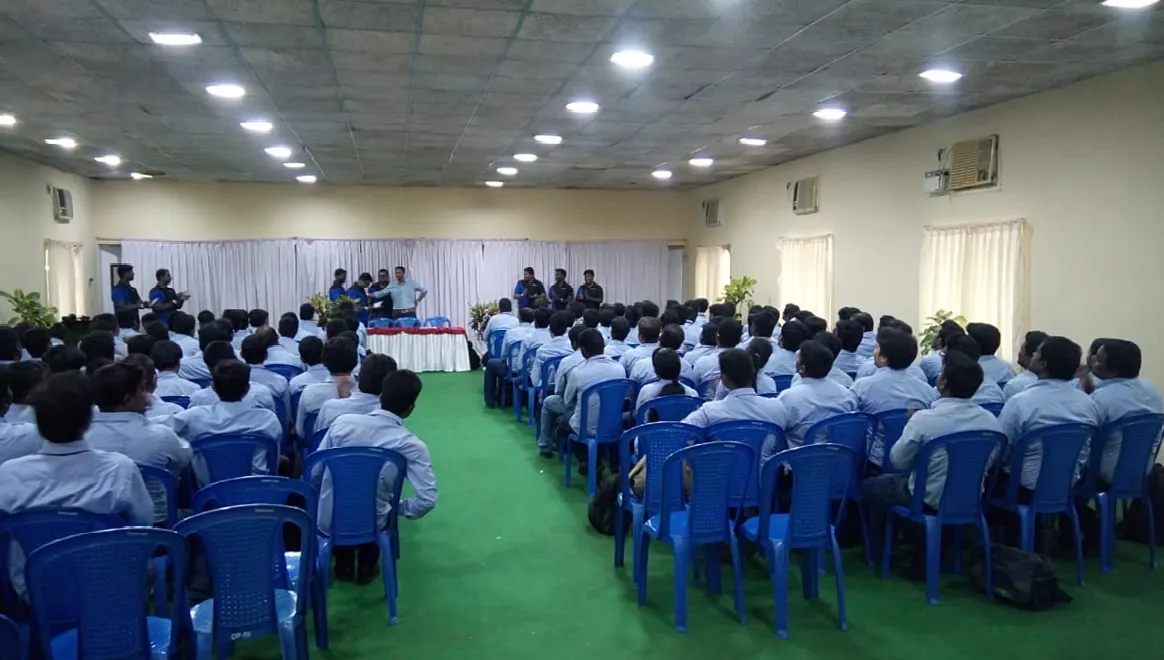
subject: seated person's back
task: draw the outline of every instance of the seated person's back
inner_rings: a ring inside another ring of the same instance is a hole
[[[397,365],[394,359],[386,355],[372,353],[361,366],[361,375],[357,388],[347,397],[325,401],[318,412],[315,427],[316,431],[328,428],[341,416],[351,414],[369,414],[379,409],[383,385],[386,378],[397,370]]]
[[[1001,387],[1005,386],[1007,382],[1015,376],[1014,367],[1004,360],[994,355],[1001,345],[1001,334],[998,328],[990,324],[984,323],[971,323],[967,325],[966,332],[980,347],[982,356],[979,360],[984,372],[984,377],[994,381]]]
[[[635,415],[645,403],[656,398],[675,395],[698,396],[695,390],[679,381],[683,362],[677,352],[670,348],[661,348],[656,351],[651,360],[656,380],[643,385],[640,389],[636,400]]]
[[[963,334],[959,335],[955,334],[949,337],[944,345],[944,356],[954,352],[959,352],[978,362],[981,355],[981,350],[976,342],[971,336]],[[975,403],[980,405],[985,404],[1003,403],[1005,399],[1002,388],[992,378],[987,378],[984,373],[984,377],[980,386],[971,399]]]
[[[1100,428],[1103,429],[1130,416],[1163,413],[1164,407],[1160,392],[1154,384],[1140,377],[1142,358],[1140,348],[1134,342],[1118,339],[1105,339],[1096,354],[1093,370],[1097,377],[1103,379],[1104,386],[1094,391],[1091,396],[1098,409]],[[1120,432],[1115,432],[1105,439],[1099,473],[1100,479],[1110,484],[1123,446]]]
[[[341,388],[350,393],[353,384],[352,371],[358,366],[358,357],[355,343],[344,337],[337,336],[327,340],[323,347],[322,360],[329,373],[328,379],[322,382],[311,384],[304,388],[300,397],[296,417],[295,430],[298,437],[305,438],[315,430],[306,427],[307,416],[318,414],[325,402],[334,399],[341,398]]]
[[[304,372],[293,377],[289,382],[289,395],[293,398],[309,385],[326,381],[329,376],[327,369],[322,363],[323,340],[313,334],[302,338],[299,343],[299,356],[305,368]]]
[[[778,342],[779,348],[774,351],[768,363],[762,371],[771,377],[784,376],[794,376],[798,373],[797,360],[797,353],[801,345],[810,338],[808,327],[799,321],[795,320],[787,322],[783,327]]]
[[[160,341],[155,344],[150,353],[150,357],[158,371],[158,378],[155,394],[160,397],[182,396],[189,397],[202,388],[198,385],[180,377],[179,372],[183,355],[183,349],[174,341]]]
[[[657,351],[665,348],[677,352],[681,350],[683,339],[683,329],[677,325],[668,325],[661,331]],[[642,359],[636,362],[629,377],[641,386],[656,378],[655,369],[652,359]],[[695,382],[694,368],[681,361],[680,377]]]
[[[730,349],[736,348],[741,340],[742,330],[740,323],[733,318],[727,318],[719,323],[717,327],[717,345],[716,350],[697,360],[693,366],[693,377],[698,386],[703,388],[706,383],[709,387],[705,392],[705,398],[712,398],[720,377],[720,366],[719,355]]]
[[[878,334],[873,358],[879,369],[873,376],[856,381],[852,386],[852,393],[856,397],[858,411],[875,415],[892,410],[905,409],[915,411],[927,409],[937,397],[937,393],[932,387],[909,374],[907,370],[916,357],[918,349],[916,340],[911,336],[892,328],[884,328]],[[883,445],[882,430],[878,428],[869,449],[868,460],[875,465],[881,466],[883,458]]]
[[[217,341],[210,344],[202,354],[201,358],[213,373],[213,369],[222,362],[235,359],[235,353],[230,344],[224,341]],[[259,383],[252,383],[245,396],[244,400],[249,406],[265,408],[271,412],[275,412],[274,394],[266,386]],[[189,408],[212,405],[220,402],[220,398],[214,387],[208,387],[199,390],[190,396]]]
[[[0,415],[0,463],[22,456],[34,454],[42,447],[42,441],[36,428],[34,412],[31,422],[9,422]],[[0,412],[6,412],[11,402],[7,369],[0,367]]]
[[[832,351],[813,339],[800,344],[798,355],[798,369],[803,381],[797,386],[781,392],[777,399],[783,404],[786,418],[785,433],[789,446],[793,448],[817,441],[806,436],[810,428],[816,423],[844,413],[856,411],[857,405],[856,398],[850,390],[829,379],[828,375],[832,368],[834,359]],[[782,338],[787,334],[787,327]]]
[[[754,384],[756,374],[754,360],[745,350],[731,347],[718,355],[721,383],[727,392],[723,399],[704,403],[700,408],[687,416],[683,422],[703,428],[723,422],[752,420],[772,423],[783,428],[786,423],[785,408],[779,400],[758,395],[755,391]],[[776,451],[775,437],[765,442],[763,456],[767,457]],[[768,341],[760,337],[759,341]]]

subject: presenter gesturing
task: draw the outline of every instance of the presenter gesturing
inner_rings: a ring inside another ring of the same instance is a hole
[[[383,290],[391,297],[392,311],[392,317],[396,319],[407,317],[417,317],[416,310],[418,303],[426,297],[428,292],[424,286],[415,280],[406,277],[406,269],[402,266],[397,266],[394,270],[395,279]]]

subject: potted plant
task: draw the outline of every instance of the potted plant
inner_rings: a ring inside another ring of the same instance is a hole
[[[34,291],[26,293],[21,289],[14,289],[11,293],[4,291],[0,291],[0,297],[8,302],[14,315],[8,320],[9,325],[25,322],[40,326],[50,326],[58,321],[58,311],[56,307],[42,305],[40,294]]]
[[[922,330],[919,340],[922,355],[932,353],[934,349],[934,341],[942,324],[948,320],[953,320],[964,328],[967,324],[967,320],[962,316],[946,310],[938,310],[932,315],[925,319],[925,324]]]
[[[759,283],[756,279],[746,276],[742,276],[730,279],[719,299],[719,302],[730,303],[735,306],[737,318],[742,317],[753,304],[754,287]]]
[[[309,301],[316,310],[317,320],[317,324],[321,327],[325,326],[332,317],[333,311],[333,307],[337,308],[341,303],[350,302],[355,306],[355,300],[347,295],[342,295],[333,301],[326,295],[322,293],[317,293],[310,296]]]
[[[496,300],[491,302],[478,303],[470,305],[470,317],[469,324],[470,328],[475,334],[479,342],[483,343],[487,340],[484,336],[485,329],[490,318],[500,313]]]

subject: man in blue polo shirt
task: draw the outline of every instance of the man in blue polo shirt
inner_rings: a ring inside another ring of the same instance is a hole
[[[366,290],[373,280],[369,273],[361,273],[356,282],[352,287],[347,290],[346,295],[351,298],[355,305],[357,310],[360,322],[366,325],[369,319],[368,314],[368,305],[369,299]]]
[[[171,287],[172,277],[168,269],[157,269],[156,274],[156,286],[149,291],[149,301],[153,311],[157,314],[160,321],[168,326],[172,312],[181,309],[185,301],[189,299],[189,294],[185,292],[178,293]]]
[[[395,280],[385,289],[391,297],[392,313],[392,318],[416,317],[416,305],[427,296],[428,291],[423,285],[415,280],[406,278],[406,269],[402,266],[397,266],[394,270]]]
[[[523,279],[518,281],[514,290],[514,296],[517,300],[519,308],[531,307],[538,298],[546,296],[546,290],[544,284],[535,278],[535,270],[531,267],[524,268],[524,275]]]
[[[329,300],[333,302],[347,294],[347,290],[345,286],[347,273],[345,269],[339,268],[335,270],[333,283],[329,289],[328,296]]]
[[[112,287],[112,300],[117,311],[124,309],[139,309],[145,306],[137,290],[131,284],[135,276],[133,266],[126,264],[117,267],[118,283]]]

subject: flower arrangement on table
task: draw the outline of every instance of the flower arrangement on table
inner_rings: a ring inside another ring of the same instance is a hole
[[[498,305],[496,301],[490,301],[488,302],[471,304],[469,308],[470,314],[469,327],[475,335],[480,343],[484,343],[486,340],[484,333],[490,318],[500,313]]]

